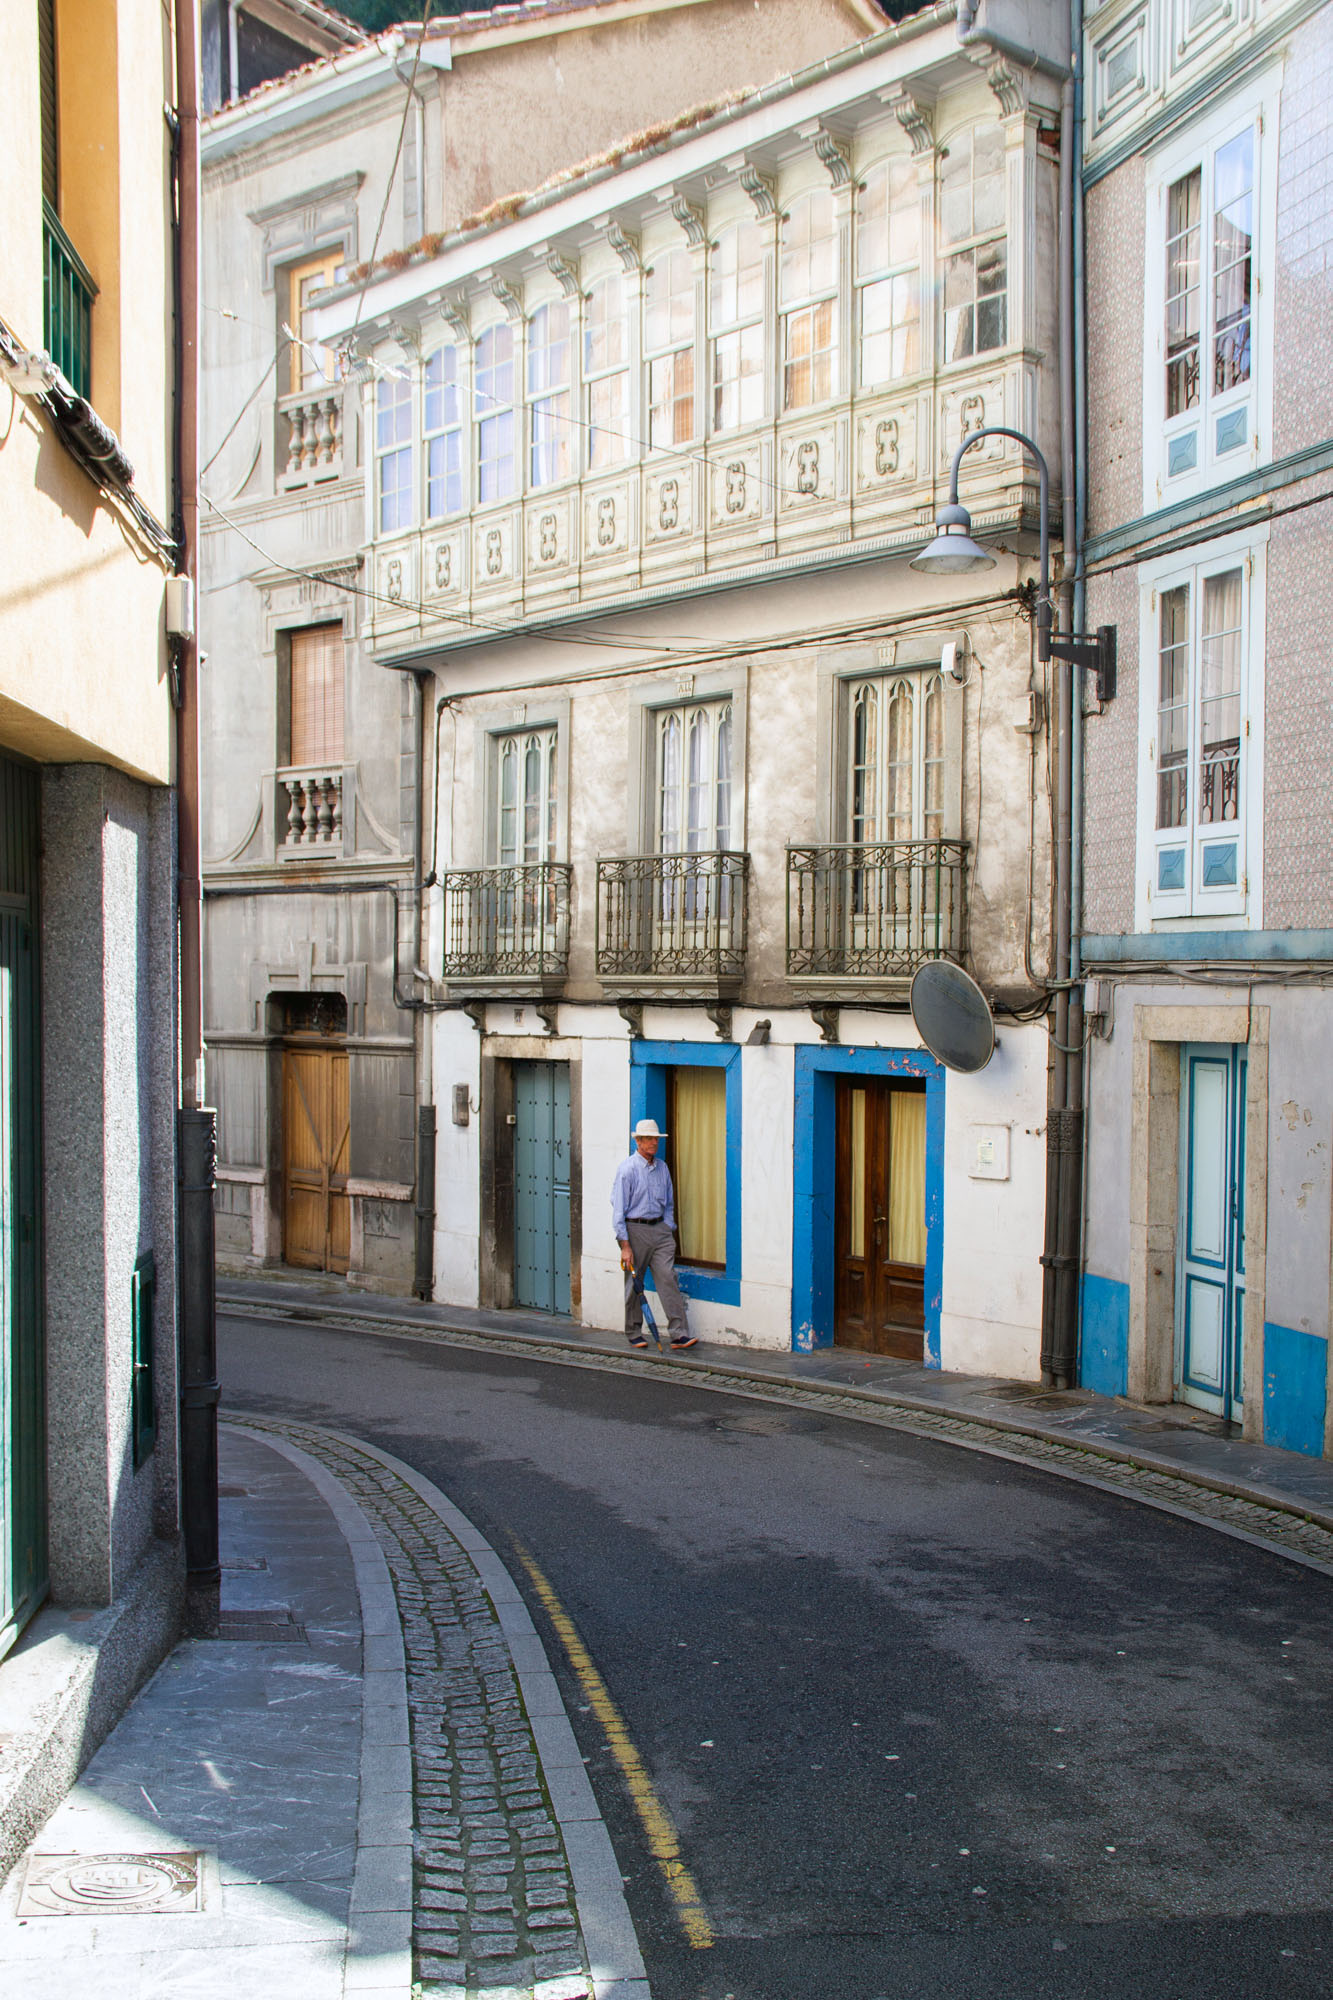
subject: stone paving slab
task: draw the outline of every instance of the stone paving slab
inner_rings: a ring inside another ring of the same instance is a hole
[[[308,1632],[305,1644],[187,1640],[165,1661],[31,1845],[30,1853],[90,1855],[200,1852],[203,1856],[202,1908],[196,1913],[87,1913],[20,1918],[16,1908],[26,1869],[22,1861],[0,1890],[0,2000],[31,2000],[35,1992],[96,1993],[100,2000],[231,2000],[279,1993],[283,2000],[344,2000],[349,1921],[355,1880],[362,1693],[358,1591],[351,1555],[327,1506],[306,1477],[264,1441],[232,1435],[221,1440],[222,1484],[235,1489],[220,1500],[224,1608],[288,1608]],[[408,1979],[394,1987],[395,2000],[407,2000]]]

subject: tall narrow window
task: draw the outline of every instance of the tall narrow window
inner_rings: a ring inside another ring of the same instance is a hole
[[[878,677],[853,685],[848,692],[847,766],[848,774],[848,837],[857,844],[941,839],[944,835],[944,694],[942,677],[937,673]]]
[[[412,385],[407,376],[390,375],[379,378],[376,394],[376,450],[379,533],[389,534],[412,526],[415,512],[413,498]]]
[[[494,739],[495,773],[495,811],[491,844],[496,864],[507,867],[549,861],[555,858],[557,813],[556,729],[551,727],[516,732]]]
[[[944,251],[944,360],[950,362],[1002,347],[1007,339],[1007,272],[1005,146],[1003,131],[997,127],[981,127],[952,139],[941,167],[940,222]]]
[[[829,400],[838,393],[837,240],[831,189],[823,188],[793,201],[783,222],[780,285],[783,360],[784,408],[802,408]]]
[[[732,841],[732,704],[726,700],[659,710],[657,721],[657,847],[661,853],[694,853],[729,849]]]
[[[626,287],[623,275],[616,271],[592,283],[587,299],[584,349],[588,404],[589,464],[594,468],[618,464],[631,456],[629,380],[630,336]]]
[[[571,393],[572,340],[569,304],[559,301],[538,307],[529,322],[527,363],[530,435],[530,486],[541,488],[568,477],[572,468]]]
[[[713,429],[721,432],[763,419],[765,411],[764,246],[766,234],[756,220],[746,220],[721,229],[712,256],[710,284],[710,323],[712,338]]]
[[[695,322],[693,258],[685,248],[676,248],[661,254],[646,275],[644,326],[648,378],[649,444],[654,450],[687,444],[695,437],[695,381],[694,358]]]
[[[342,252],[328,251],[290,267],[286,275],[285,339],[289,342],[286,372],[288,390],[293,393],[316,388],[337,379],[338,364],[335,352],[315,340],[312,324],[313,309],[311,302],[315,294],[335,283]]]
[[[1155,745],[1155,850],[1151,902],[1155,916],[1244,907],[1243,829],[1245,778],[1244,690],[1246,575],[1241,566],[1194,573],[1158,593],[1157,633],[1158,649]]]
[[[1181,478],[1248,446],[1254,426],[1251,387],[1254,367],[1255,219],[1258,142],[1256,125],[1248,123],[1169,181],[1163,190],[1164,272],[1164,329],[1163,346],[1166,479]]]
[[[680,1067],[669,1071],[667,1098],[668,1147],[676,1200],[678,1254],[681,1262],[724,1270],[726,1263],[726,1072],[717,1067]]]
[[[341,765],[344,754],[344,694],[345,652],[343,628],[339,623],[294,630],[290,636],[290,733],[288,762],[295,768]]]
[[[463,457],[463,412],[459,349],[450,343],[429,356],[425,364],[423,382],[423,426],[426,453],[427,517],[434,520],[461,512],[464,502]]]
[[[475,352],[474,401],[477,437],[478,499],[482,505],[509,497],[515,492],[517,481],[515,405],[514,338],[512,326],[504,321],[486,330],[477,341]]]
[[[909,161],[894,161],[870,171],[861,192],[856,243],[860,317],[860,380],[865,387],[878,386],[914,375],[921,367],[920,322],[921,203],[916,167]]]

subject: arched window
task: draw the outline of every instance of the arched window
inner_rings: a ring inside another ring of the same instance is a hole
[[[793,201],[783,222],[780,285],[783,362],[784,408],[801,408],[826,401],[838,394],[838,261],[836,224],[831,190],[823,187]]]
[[[499,866],[529,865],[554,859],[556,838],[556,729],[550,727],[518,732],[499,738],[497,746],[496,814],[493,842],[495,859]]]
[[[426,359],[423,377],[423,429],[426,455],[427,519],[434,520],[460,512],[464,506],[463,414],[458,347],[447,344]]]
[[[721,228],[713,249],[710,270],[710,329],[712,341],[713,428],[719,432],[763,419],[765,413],[764,274],[764,231],[755,219],[747,219]]]
[[[943,247],[944,361],[951,362],[1004,346],[1007,339],[1007,274],[1005,137],[999,126],[985,126],[952,138],[940,167],[940,233]]]
[[[916,167],[909,159],[882,163],[867,174],[859,199],[856,239],[856,259],[860,318],[860,381],[870,388],[911,376],[920,369],[921,201]]]
[[[381,376],[376,388],[376,449],[378,504],[377,514],[379,533],[389,534],[414,525],[412,417],[412,385],[404,370],[403,374]]]
[[[694,261],[689,251],[680,246],[657,256],[645,279],[644,339],[647,370],[650,448],[659,449],[688,444],[695,435],[695,371],[694,367],[695,307]]]
[[[477,436],[478,500],[482,504],[512,496],[516,488],[514,343],[512,326],[505,321],[486,330],[477,341],[475,355],[474,405]]]
[[[594,468],[621,463],[633,454],[630,421],[629,375],[630,335],[626,287],[623,274],[617,271],[593,282],[587,295],[585,329],[585,370],[590,466]]]
[[[569,476],[572,468],[570,391],[572,362],[571,319],[569,305],[562,300],[540,306],[529,322],[527,365],[530,433],[530,486],[539,489]]]

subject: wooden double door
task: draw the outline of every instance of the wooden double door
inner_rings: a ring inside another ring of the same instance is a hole
[[[347,1187],[349,1160],[349,1079],[347,1050],[314,1038],[291,1037],[283,1049],[284,1261],[290,1265],[345,1274],[348,1268],[350,1248],[350,1205]]]
[[[840,1345],[920,1362],[924,1352],[924,1269],[926,1258],[926,1085],[857,1077],[839,1079],[837,1106],[835,1242],[835,1342]]]

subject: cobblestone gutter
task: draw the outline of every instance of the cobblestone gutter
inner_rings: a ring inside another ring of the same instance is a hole
[[[470,1557],[421,1495],[377,1458],[316,1427],[235,1413],[245,1428],[285,1439],[321,1463],[348,1490],[371,1522],[390,1571],[403,1630],[415,1805],[414,1830],[413,1956],[418,1991],[432,2000],[581,2000],[593,1991],[562,1833],[543,1782],[536,1745],[505,1635]]]

